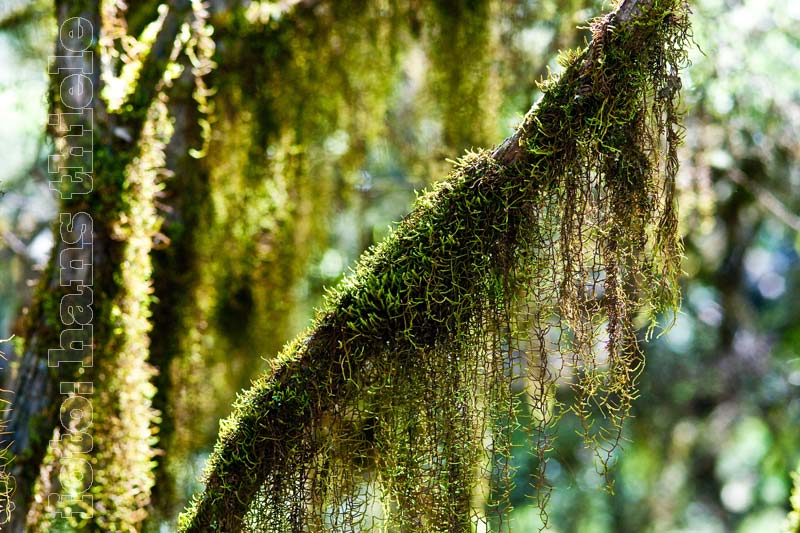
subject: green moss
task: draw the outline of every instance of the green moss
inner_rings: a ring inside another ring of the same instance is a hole
[[[687,20],[681,2],[658,1],[634,22],[615,28],[613,15],[594,22],[592,46],[570,57],[563,77],[548,83],[543,101],[526,117],[516,141],[494,154],[478,152],[459,161],[449,178],[419,198],[415,207],[390,236],[363,257],[354,272],[332,291],[309,331],[285,347],[272,369],[237,400],[233,415],[222,424],[219,440],[208,466],[205,491],[179,520],[181,531],[232,531],[343,530],[381,528],[415,531],[462,531],[508,511],[510,434],[519,423],[517,402],[528,402],[534,423],[527,425],[529,448],[545,463],[554,424],[567,410],[576,413],[584,425],[584,439],[597,452],[599,469],[604,474],[636,392],[635,380],[643,365],[632,322],[642,308],[653,322],[661,310],[677,306],[680,247],[675,231],[674,181],[680,129],[675,108],[677,71],[684,61]],[[540,504],[547,502],[542,471],[530,481],[540,487]],[[570,384],[573,395],[560,393],[558,384]]]
[[[77,531],[136,531],[144,518],[153,482],[152,464],[155,453],[153,432],[156,414],[151,407],[153,368],[148,364],[150,287],[152,237],[159,227],[153,200],[158,190],[157,173],[163,166],[164,145],[171,132],[166,113],[165,99],[162,95],[151,106],[139,143],[139,153],[121,173],[124,177],[123,200],[112,207],[105,205],[104,199],[91,195],[88,212],[94,213],[95,245],[113,259],[106,264],[94,257],[93,270],[93,363],[80,373],[72,369],[59,369],[59,375],[71,379],[77,376],[94,384],[94,393],[90,398],[92,409],[92,422],[87,432],[92,438],[91,452],[87,453],[83,442],[65,438],[50,446],[38,485],[38,493],[48,495],[52,492],[62,497],[60,501],[46,496],[36,500],[29,515],[29,526],[38,530],[57,530],[65,528]],[[88,474],[92,481],[89,492],[94,504],[84,506],[79,514],[70,512],[76,510],[72,495],[79,492]],[[50,436],[53,428],[42,427],[37,434]],[[88,461],[93,471],[89,475],[80,460]],[[97,176],[105,176],[106,169],[97,166]],[[112,175],[116,166],[107,171]]]
[[[796,533],[800,532],[800,475],[797,471],[792,474],[794,485],[790,501],[791,510],[787,518],[786,531],[788,533]]]

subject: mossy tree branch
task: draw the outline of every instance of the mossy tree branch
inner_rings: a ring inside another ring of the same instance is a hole
[[[592,45],[565,58],[566,72],[547,86],[542,102],[529,112],[519,130],[492,153],[484,152],[463,159],[449,178],[418,200],[414,210],[386,240],[362,258],[356,271],[331,295],[309,331],[285,347],[271,373],[263,376],[236,402],[233,415],[222,424],[219,440],[207,470],[205,490],[178,522],[181,531],[300,530],[325,526],[307,513],[325,512],[324,491],[347,492],[340,484],[325,488],[327,476],[338,480],[330,460],[361,461],[370,454],[360,450],[341,452],[337,446],[359,446],[348,425],[373,388],[387,376],[418,376],[454,364],[435,385],[453,393],[441,414],[429,414],[446,427],[432,439],[434,448],[444,445],[444,485],[433,489],[432,509],[403,509],[427,501],[412,485],[421,482],[394,467],[415,468],[414,454],[393,451],[375,418],[389,421],[400,414],[380,413],[381,402],[391,405],[409,392],[388,386],[394,396],[380,397],[363,418],[366,446],[410,462],[376,462],[382,481],[396,492],[398,523],[411,527],[461,531],[469,527],[469,497],[472,456],[449,455],[449,447],[472,431],[453,419],[475,420],[459,398],[468,398],[474,383],[452,384],[473,352],[486,355],[475,342],[485,341],[500,348],[507,341],[481,333],[497,315],[513,312],[515,294],[531,282],[551,279],[544,271],[557,270],[559,287],[534,289],[554,296],[561,319],[574,323],[572,349],[579,352],[592,336],[583,332],[593,313],[609,322],[607,345],[611,368],[601,384],[588,375],[578,386],[581,416],[594,397],[593,386],[608,387],[605,404],[616,428],[627,413],[633,379],[640,368],[630,325],[631,307],[646,303],[654,314],[674,304],[680,251],[675,235],[675,214],[671,193],[676,161],[674,149],[680,138],[674,107],[677,92],[676,71],[686,39],[685,4],[674,0],[646,1],[626,0],[618,11],[594,22]],[[584,272],[575,222],[584,215],[577,195],[587,187],[592,195],[597,174],[610,204],[598,227],[598,241],[607,278],[601,305],[581,298],[575,273]],[[560,209],[561,256],[538,266],[524,264],[549,255],[541,219],[550,215]],[[653,284],[642,301],[628,301],[625,296],[639,280]],[[661,161],[655,137],[665,136],[666,159]],[[406,409],[425,408],[426,399],[411,398]],[[413,446],[416,437],[387,431]],[[654,187],[651,179],[663,172],[666,182]],[[414,513],[435,515],[430,522]],[[328,440],[339,434],[343,444]],[[641,259],[645,249],[654,257]]]
[[[162,230],[172,244],[153,253],[155,295],[151,360],[160,370],[154,402],[161,412],[160,443],[166,453],[159,460],[159,478],[154,488],[153,503],[166,509],[170,503],[170,479],[164,468],[209,434],[216,437],[218,415],[196,397],[226,397],[219,379],[209,388],[209,376],[219,373],[209,365],[231,366],[229,361],[251,356],[251,346],[259,346],[262,352],[275,353],[284,341],[291,289],[310,249],[327,238],[322,223],[330,206],[324,191],[342,175],[361,167],[366,148],[379,134],[389,91],[397,73],[398,51],[407,41],[407,21],[418,6],[402,1],[381,9],[362,0],[343,2],[302,2],[266,24],[231,7],[211,14],[219,69],[212,73],[218,107],[213,120],[216,134],[207,159],[173,158],[175,176],[167,181],[162,202],[169,205]],[[437,56],[437,69],[458,74],[489,71],[488,59],[494,51],[486,45],[490,22],[486,1],[476,3],[454,22],[448,8],[418,10],[426,28],[444,25],[437,33],[447,44]],[[485,133],[485,121],[478,120],[493,109],[493,103],[483,100],[490,79],[458,84],[445,83],[438,87],[437,102],[471,102],[464,114],[445,117],[463,141]],[[168,153],[185,154],[178,145],[192,136],[191,101],[181,104],[173,91],[170,104],[178,130]],[[347,130],[351,145],[346,155],[332,158],[319,148],[336,129]],[[288,188],[289,199],[272,207],[265,183]],[[470,41],[470,46],[452,46],[449,30],[454,23],[460,30],[459,43]],[[390,47],[375,51],[374,42],[392,42]],[[243,384],[236,381],[226,392],[232,396]],[[238,95],[249,87],[259,87],[257,94]],[[264,145],[275,155],[264,158]],[[246,161],[236,169],[231,162]],[[202,221],[203,231],[192,231]],[[269,249],[257,244],[269,240]]]

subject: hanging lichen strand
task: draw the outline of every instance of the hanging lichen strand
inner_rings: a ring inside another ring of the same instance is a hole
[[[384,242],[369,251],[352,274],[328,298],[310,330],[285,347],[273,369],[237,400],[233,415],[222,424],[220,438],[208,465],[205,491],[179,520],[182,531],[344,531],[378,529],[397,531],[468,531],[479,520],[498,530],[507,529],[511,431],[523,424],[530,435],[531,453],[545,459],[554,425],[562,413],[572,409],[584,423],[587,443],[596,450],[602,470],[615,446],[635,392],[634,380],[643,367],[632,324],[639,312],[653,321],[662,310],[676,307],[681,248],[676,236],[673,185],[681,129],[675,109],[688,29],[687,7],[678,0],[625,1],[616,12],[592,23],[593,42],[585,51],[566,54],[564,75],[545,84],[545,95],[514,136],[495,151],[472,154],[459,161],[450,177],[419,198],[414,210]],[[543,505],[548,491],[538,491]],[[542,485],[541,475],[530,481]]]

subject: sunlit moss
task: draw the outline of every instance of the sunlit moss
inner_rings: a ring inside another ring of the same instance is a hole
[[[84,443],[64,438],[51,445],[50,460],[45,462],[39,492],[50,493],[49,487],[58,487],[54,493],[65,495],[63,499],[43,498],[36,503],[31,514],[31,527],[41,530],[69,528],[79,531],[136,531],[145,517],[152,487],[156,413],[151,407],[153,370],[148,361],[150,323],[151,269],[150,254],[153,236],[158,229],[159,220],[155,213],[154,199],[159,189],[158,171],[164,167],[164,146],[171,134],[166,108],[166,98],[162,95],[152,104],[140,141],[141,152],[125,169],[124,197],[109,230],[116,241],[124,243],[119,251],[119,271],[112,275],[114,287],[112,299],[104,302],[95,300],[95,364],[83,379],[93,379],[94,393],[92,397],[91,454],[80,448]],[[80,486],[86,475],[90,476],[93,506],[86,505],[78,514],[71,495],[76,493],[73,486]],[[92,472],[88,473],[76,457],[89,460]]]
[[[106,100],[110,112],[119,112],[121,107],[134,92],[142,67],[163,24],[168,10],[164,4],[158,11],[159,15],[155,20],[146,26],[139,37],[129,35],[125,19],[118,2],[105,0],[100,3],[101,19],[103,30],[99,40],[99,49],[101,57],[103,87],[101,96]],[[118,72],[113,71],[116,65],[121,65]],[[122,45],[117,48],[118,41]]]
[[[677,115],[678,69],[683,63],[687,21],[682,2],[655,0],[642,16],[616,27],[614,15],[593,22],[593,45],[568,59],[565,75],[547,85],[542,103],[526,117],[516,141],[495,153],[479,152],[460,160],[450,177],[419,198],[414,209],[391,235],[362,258],[354,273],[330,294],[310,329],[286,347],[268,372],[237,400],[234,414],[222,424],[220,438],[208,465],[205,490],[178,523],[183,531],[230,531],[347,530],[376,527],[414,531],[467,530],[485,517],[473,502],[482,500],[499,522],[509,510],[505,489],[475,498],[487,477],[497,488],[511,485],[509,435],[517,425],[518,384],[524,382],[533,422],[528,428],[531,450],[543,465],[551,446],[551,429],[565,411],[574,411],[583,424],[584,439],[597,453],[599,471],[605,473],[636,392],[635,380],[643,365],[632,323],[641,309],[653,322],[660,311],[675,307],[681,250],[677,239],[673,187],[681,131]],[[543,508],[548,497],[541,473],[533,476]],[[571,384],[573,400],[568,403],[555,386],[560,380]]]
[[[787,533],[796,533],[800,532],[800,473],[795,472],[791,475],[794,481],[794,486],[790,500],[791,510],[788,516],[786,528]]]

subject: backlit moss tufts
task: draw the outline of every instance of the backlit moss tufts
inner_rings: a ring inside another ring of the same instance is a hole
[[[510,433],[523,425],[540,468],[532,477],[543,510],[548,494],[543,470],[556,422],[570,410],[583,422],[586,444],[597,452],[599,471],[605,473],[636,392],[635,380],[643,365],[635,333],[638,318],[654,321],[661,311],[675,307],[681,248],[675,233],[674,177],[681,132],[676,108],[688,26],[685,4],[674,0],[654,0],[632,18],[615,13],[592,23],[593,41],[587,49],[567,57],[564,75],[547,83],[543,100],[526,118],[518,133],[494,152],[475,152],[458,161],[450,176],[418,199],[415,207],[390,236],[363,257],[353,273],[332,292],[308,332],[286,346],[272,369],[237,400],[232,416],[225,421],[205,478],[206,489],[179,521],[182,531],[344,531],[378,529],[405,531],[469,531],[478,521],[504,531],[512,485]]]

